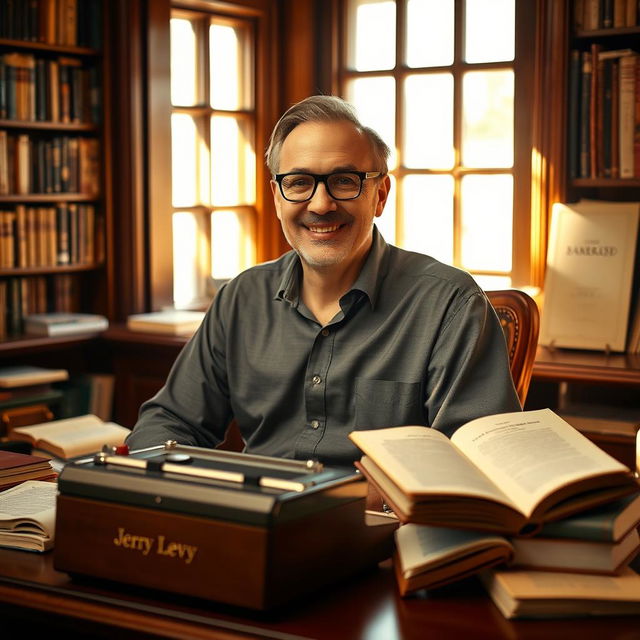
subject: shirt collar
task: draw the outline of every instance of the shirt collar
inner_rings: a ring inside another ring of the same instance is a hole
[[[355,290],[363,292],[369,299],[371,306],[375,307],[382,280],[387,270],[389,247],[374,224],[372,246],[360,272],[349,292],[345,296]],[[302,273],[302,269],[299,256],[292,250],[285,257],[285,265],[283,275],[279,283],[274,299],[286,301],[295,306],[299,300],[299,281]]]

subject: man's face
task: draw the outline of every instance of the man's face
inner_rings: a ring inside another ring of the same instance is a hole
[[[311,200],[300,203],[289,202],[283,198],[276,182],[271,182],[277,214],[287,241],[300,256],[305,265],[317,269],[323,269],[335,266],[345,269],[362,261],[371,245],[373,220],[382,213],[389,188],[389,177],[365,180],[359,197],[352,200],[334,200],[327,191],[325,184],[319,183]],[[339,171],[372,171],[376,169],[368,140],[350,122],[336,122],[326,123],[310,122],[298,125],[286,138],[281,148],[278,173],[300,172],[323,174]]]

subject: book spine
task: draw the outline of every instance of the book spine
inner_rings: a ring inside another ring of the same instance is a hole
[[[619,88],[619,164],[621,178],[630,178],[634,175],[635,101],[635,72],[637,56],[627,56],[620,59]]]
[[[572,50],[570,55],[569,78],[569,117],[568,140],[568,160],[569,176],[571,180],[579,177],[579,162],[580,158],[579,129],[580,116],[579,112],[580,106],[580,94],[581,66],[580,51],[576,50]]]

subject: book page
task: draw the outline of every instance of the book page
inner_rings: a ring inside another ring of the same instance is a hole
[[[511,499],[527,517],[543,498],[562,486],[576,480],[609,472],[624,472],[627,468],[603,451],[549,409],[534,410],[479,418],[459,428],[452,437],[452,442],[495,482]]]
[[[477,496],[514,506],[509,498],[477,468],[458,452],[445,435],[436,430],[421,426],[409,426],[351,432],[349,438],[406,493],[411,495],[432,494],[443,494]]]
[[[27,481],[15,487],[0,493],[0,531],[9,531],[19,533],[30,533],[52,538],[54,534],[57,487],[55,482]]]

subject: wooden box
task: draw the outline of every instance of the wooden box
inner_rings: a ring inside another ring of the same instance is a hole
[[[54,566],[59,570],[184,594],[254,609],[267,609],[306,595],[390,556],[395,523],[386,518],[370,526],[365,519],[366,482],[356,473],[348,473],[311,485],[308,491],[261,491],[259,487],[241,489],[162,476],[161,471],[132,474],[89,462],[65,467],[59,481],[54,556]],[[184,503],[176,508],[173,498],[183,492]],[[208,496],[200,504],[202,515],[195,513],[202,495]],[[158,495],[152,496],[154,484]],[[147,503],[152,499],[156,508]]]

